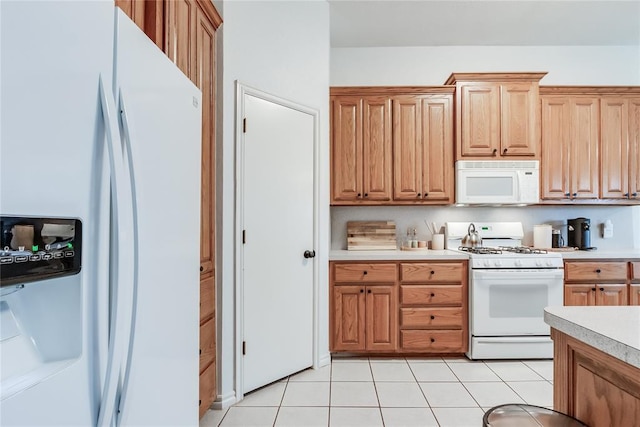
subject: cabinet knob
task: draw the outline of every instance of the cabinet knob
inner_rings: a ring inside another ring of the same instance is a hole
[[[430,316],[431,320],[434,320],[436,318],[434,317],[436,316],[432,315]]]
[[[431,337],[433,338],[430,338],[431,343],[434,343],[435,342],[435,338]]]
[[[601,269],[596,269],[595,272],[597,273],[601,273]]]
[[[595,287],[590,290],[595,291],[596,291],[596,288]]]
[[[202,267],[201,265],[199,269],[200,271],[201,273],[204,269],[203,265]]]
[[[506,148],[503,149],[503,154],[507,154],[508,149]]]
[[[421,193],[417,193],[417,197],[421,197]]]
[[[423,197],[426,197],[424,198],[428,197],[428,194],[430,193],[427,192],[425,193],[424,193]]]
[[[372,291],[369,289],[367,292],[370,294]]]
[[[363,274],[366,275],[369,273],[367,271],[363,271]]]
[[[434,275],[435,273],[434,269],[433,271],[432,269],[430,272],[431,275]]]
[[[571,194],[567,192],[566,194],[565,192],[565,196],[567,197],[570,197]]]
[[[357,197],[360,198],[361,197],[361,193],[357,193]]]
[[[575,192],[571,195],[574,197],[578,196],[577,195],[577,193]]]
[[[430,296],[433,297],[435,296],[435,293],[431,293]]]
[[[368,197],[368,193],[364,193],[364,197]]]
[[[493,149],[492,154],[494,156],[498,155],[497,154],[498,149],[497,151],[497,149]]]
[[[630,194],[628,193],[624,193],[623,196],[629,198]]]
[[[637,192],[634,192],[630,195],[633,197],[637,197]]]
[[[599,288],[601,292],[602,291],[606,290],[602,287]]]
[[[360,289],[360,293],[364,293],[364,289]]]

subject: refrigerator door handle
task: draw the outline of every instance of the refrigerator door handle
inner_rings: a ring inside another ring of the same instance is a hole
[[[120,132],[117,119],[118,116],[114,106],[113,97],[109,95],[102,75],[100,75],[100,96],[109,156],[113,229],[112,234],[114,247],[112,265],[110,315],[109,344],[107,366],[98,416],[97,426],[114,425],[116,420],[114,415],[118,394],[119,384],[122,367],[122,358],[128,344],[128,334],[126,330],[128,307],[131,303],[128,299],[125,291],[134,278],[133,246],[129,243],[133,241],[133,226],[131,189],[124,163]]]
[[[118,420],[122,412],[120,409],[127,403],[126,396],[129,384],[131,355],[133,348],[133,341],[135,337],[135,324],[137,308],[138,285],[137,274],[138,262],[137,264],[139,243],[136,204],[134,170],[134,165],[131,148],[131,142],[136,139],[131,124],[131,117],[127,112],[125,98],[121,88],[119,92],[120,113],[123,135],[123,145],[124,163],[129,175],[129,188],[131,192],[132,199],[131,211],[133,222],[133,239],[131,240],[133,253],[133,275],[130,289],[127,289],[127,296],[129,304],[127,306],[128,312],[123,314],[124,320],[122,326],[125,335],[124,338],[127,344],[122,355],[122,368],[124,371],[121,378],[122,385],[119,402],[119,409],[116,416]]]

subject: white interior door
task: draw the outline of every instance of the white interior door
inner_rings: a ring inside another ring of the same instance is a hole
[[[243,99],[246,127],[243,133],[243,211],[241,215],[245,242],[242,246],[243,308],[243,338],[245,351],[243,358],[243,394],[313,365],[313,298],[314,258],[304,258],[304,252],[314,250],[314,116],[306,112],[244,93]]]

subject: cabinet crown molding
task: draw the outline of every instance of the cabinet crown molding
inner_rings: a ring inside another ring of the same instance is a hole
[[[458,73],[454,72],[449,77],[444,84],[447,85],[456,85],[456,83],[466,81],[491,82],[536,82],[542,79],[548,72],[492,72],[470,73]]]
[[[540,95],[605,95],[609,94],[616,95],[621,95],[640,96],[640,86],[579,86],[539,86],[539,91]]]
[[[335,95],[346,96],[350,95],[357,96],[382,95],[414,95],[453,94],[455,91],[455,86],[448,86],[443,86],[360,86],[330,87],[330,95],[334,96]]]

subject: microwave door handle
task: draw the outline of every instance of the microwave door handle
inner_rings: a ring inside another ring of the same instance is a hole
[[[522,172],[520,171],[516,171],[515,176],[514,182],[515,186],[515,193],[516,199],[519,203],[522,199],[520,190],[521,188],[520,178]]]

